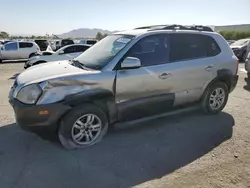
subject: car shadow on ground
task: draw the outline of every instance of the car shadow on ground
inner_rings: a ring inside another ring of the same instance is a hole
[[[66,187],[130,187],[155,179],[160,178],[184,166],[201,157],[212,150],[219,145],[232,137],[234,123],[234,119],[230,114],[223,112],[217,115],[211,116],[204,115],[199,112],[191,112],[183,115],[177,115],[158,119],[138,124],[133,127],[119,129],[108,134],[103,141],[94,146],[79,150],[68,151],[64,149],[57,144],[41,139],[34,134],[28,133],[21,130],[14,124],[4,126],[0,128],[0,181],[3,187],[34,187],[38,188],[51,187],[55,188]]]

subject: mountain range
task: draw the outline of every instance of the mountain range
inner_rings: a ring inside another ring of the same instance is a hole
[[[62,38],[95,38],[96,34],[99,32],[103,34],[110,34],[118,31],[112,31],[95,28],[94,29],[86,28],[79,28],[81,29],[77,29],[58,35],[56,35]],[[250,30],[250,24],[242,24],[240,25],[232,25],[218,26],[214,26],[214,30],[216,31],[229,30]]]
[[[86,38],[95,38],[97,33],[99,32],[103,34],[110,34],[115,32],[117,31],[112,31],[100,29],[94,28],[95,29],[85,28],[79,28],[81,29],[77,29],[58,35],[56,35],[62,38],[79,38],[83,37]]]

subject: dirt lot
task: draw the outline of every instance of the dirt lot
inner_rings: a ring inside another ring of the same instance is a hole
[[[55,142],[44,140],[33,134],[22,131],[15,123],[13,111],[7,100],[8,92],[13,82],[13,75],[22,71],[23,63],[0,65],[0,188],[56,188],[89,187],[99,188],[126,187],[155,187],[159,188],[174,187],[223,187],[227,188],[234,187],[250,187],[250,90],[245,85],[244,78],[246,74],[240,69],[240,79],[236,89],[230,96],[229,102],[223,112],[215,116],[207,116],[198,111],[160,119],[136,125],[129,128],[119,129],[109,134],[100,144],[83,150],[67,151]]]

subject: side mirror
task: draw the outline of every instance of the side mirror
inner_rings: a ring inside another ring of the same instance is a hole
[[[124,69],[128,69],[137,68],[141,67],[141,64],[140,59],[133,57],[128,57],[126,58],[125,58],[121,64],[121,68]]]
[[[2,52],[4,49],[3,45],[1,48]]]
[[[59,52],[59,55],[65,54],[64,53],[63,49],[62,51]]]

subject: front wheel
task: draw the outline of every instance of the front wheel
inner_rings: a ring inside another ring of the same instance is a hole
[[[202,100],[202,108],[206,114],[216,114],[222,111],[226,104],[228,99],[229,91],[227,85],[222,82],[218,82],[213,84],[207,89],[207,90]]]
[[[62,119],[58,132],[59,139],[62,145],[67,149],[72,149],[83,148],[97,143],[104,137],[107,132],[108,126],[108,121],[106,115],[102,110],[97,107],[93,105],[83,105],[85,106],[80,106],[73,109]]]

